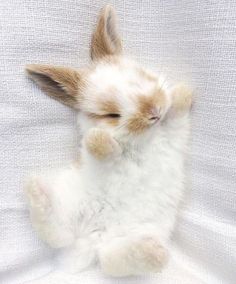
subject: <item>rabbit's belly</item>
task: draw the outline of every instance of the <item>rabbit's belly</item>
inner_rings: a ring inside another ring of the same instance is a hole
[[[132,231],[136,232],[139,229],[145,232],[145,228],[150,231],[150,230],[166,235],[172,229],[179,201],[181,197],[183,189],[179,177],[170,177],[168,173],[163,173],[158,176],[151,173],[147,175],[140,169],[136,169],[135,173],[128,171],[126,175],[114,174],[109,176],[106,181],[106,185],[102,189],[103,194],[99,195],[90,203],[94,210],[96,206],[96,212],[93,217],[94,225],[99,231],[119,230],[122,231]]]
[[[107,217],[111,223],[124,224],[129,227],[130,223],[141,224],[154,224],[160,225],[167,224],[167,218],[171,219],[174,218],[179,200],[179,196],[170,193],[170,191],[174,191],[173,187],[168,193],[166,191],[160,192],[163,190],[157,186],[155,187],[137,188],[137,192],[123,198],[118,198],[118,200],[110,200],[111,206],[108,211],[104,207],[104,211],[107,221]]]

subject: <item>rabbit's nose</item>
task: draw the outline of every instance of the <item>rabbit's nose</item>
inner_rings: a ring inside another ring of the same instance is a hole
[[[160,117],[158,116],[152,116],[154,117],[150,117],[149,120],[154,121],[156,121],[160,119]]]
[[[153,108],[150,110],[150,114],[149,119],[151,121],[156,121],[160,119],[160,115],[157,109],[158,108]]]

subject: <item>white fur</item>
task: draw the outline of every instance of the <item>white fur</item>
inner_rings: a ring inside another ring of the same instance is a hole
[[[171,105],[171,98],[161,80],[161,85],[165,89],[168,102],[166,109],[162,111],[162,121],[154,125],[142,134],[132,134],[124,127],[110,127],[102,123],[96,124],[86,115],[86,111],[96,109],[96,101],[110,95],[107,91],[112,86],[121,106],[123,122],[137,109],[133,98],[139,94],[147,94],[157,85],[148,81],[137,74],[133,64],[123,59],[123,68],[105,63],[99,64],[88,79],[89,83],[84,95],[85,99],[78,119],[84,138],[90,129],[95,127],[106,128],[114,139],[121,145],[122,153],[105,160],[96,160],[88,151],[83,143],[81,151],[82,161],[80,166],[67,168],[48,176],[32,178],[26,188],[30,203],[31,216],[33,224],[42,238],[52,246],[63,248],[63,258],[71,270],[76,271],[84,269],[94,262],[99,262],[104,272],[114,276],[120,276],[159,271],[166,261],[168,241],[174,226],[178,208],[184,189],[184,158],[187,147],[189,128],[188,112],[178,116],[168,117],[168,111]]]

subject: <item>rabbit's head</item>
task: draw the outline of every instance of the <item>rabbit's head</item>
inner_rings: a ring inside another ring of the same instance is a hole
[[[139,137],[144,133],[157,128],[163,119],[169,108],[171,103],[171,97],[164,81],[150,71],[141,67],[135,62],[130,60],[123,56],[121,40],[117,31],[115,13],[112,7],[107,6],[103,9],[99,18],[98,23],[92,38],[91,47],[91,52],[92,64],[87,68],[80,70],[73,69],[65,67],[60,67],[45,65],[31,65],[27,66],[27,70],[31,78],[50,96],[71,107],[79,111],[79,123],[84,133],[92,127],[105,128],[113,132],[118,131],[130,137]]]

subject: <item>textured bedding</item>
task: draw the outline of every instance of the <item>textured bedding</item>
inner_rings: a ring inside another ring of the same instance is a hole
[[[47,97],[27,79],[24,73],[24,65],[28,63],[44,63],[79,67],[89,62],[88,49],[91,32],[95,24],[98,12],[107,2],[102,0],[94,1],[64,0],[1,0],[0,5],[0,190],[0,284],[40,283],[45,284],[59,283],[106,284],[116,283],[149,284],[234,284],[236,280],[236,130],[236,2],[231,0],[217,1],[188,1],[124,0],[110,1],[116,9],[119,17],[120,29],[123,36],[126,52],[154,70],[164,74],[173,82],[182,80],[191,84],[195,90],[195,103],[192,114],[192,128],[191,157],[188,164],[189,181],[187,194],[183,212],[173,237],[173,256],[166,270],[161,275],[122,279],[105,278],[96,268],[76,275],[69,275],[57,269],[54,260],[55,252],[41,241],[31,227],[29,215],[23,193],[23,182],[30,172],[41,172],[65,165],[76,159],[80,140],[75,114],[72,110]]]

